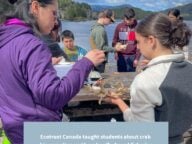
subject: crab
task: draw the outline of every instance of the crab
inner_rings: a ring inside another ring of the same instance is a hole
[[[108,96],[110,90],[111,91],[113,92],[113,95],[109,95],[112,97],[116,97],[114,98],[120,97],[125,98],[125,96],[127,97],[129,92],[129,88],[124,86],[124,84],[123,83],[118,81],[117,79],[116,82],[111,81],[107,80],[102,80],[97,83],[95,83],[92,87],[92,89],[95,95],[99,97],[99,99],[98,103],[101,104],[102,100],[106,97]]]

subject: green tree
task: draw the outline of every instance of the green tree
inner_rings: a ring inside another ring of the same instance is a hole
[[[85,19],[90,18],[91,8],[88,4],[84,3],[76,3],[71,0],[59,0],[59,5],[61,17],[62,19],[73,20],[81,20]]]

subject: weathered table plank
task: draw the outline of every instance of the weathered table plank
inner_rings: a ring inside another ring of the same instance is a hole
[[[128,73],[113,73],[111,74],[107,73],[103,73],[102,76],[105,80],[106,81],[117,81],[121,82],[127,87],[128,87],[132,84],[131,83],[136,75],[138,73],[134,72],[128,72],[130,73],[126,72]],[[90,101],[95,100],[99,100],[99,96],[98,98],[91,89],[85,86],[80,90],[80,92],[70,101],[73,102]]]

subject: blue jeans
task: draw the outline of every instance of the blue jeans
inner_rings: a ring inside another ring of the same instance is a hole
[[[118,72],[135,72],[136,68],[134,67],[133,63],[135,59],[135,55],[123,55],[120,53],[118,53],[117,68]]]

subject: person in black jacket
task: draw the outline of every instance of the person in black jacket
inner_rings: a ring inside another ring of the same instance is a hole
[[[44,35],[42,36],[42,40],[47,44],[52,54],[52,63],[55,64],[59,63],[64,57],[65,61],[70,61],[69,59],[63,50],[61,49],[59,44],[57,43],[60,41],[60,37],[59,32],[61,28],[61,22],[58,18],[57,20],[57,24],[56,22],[55,25],[52,30],[48,35]]]

